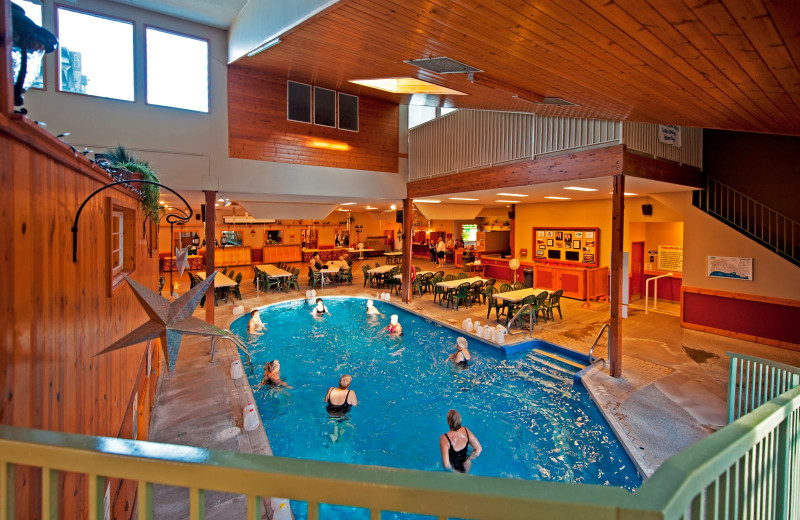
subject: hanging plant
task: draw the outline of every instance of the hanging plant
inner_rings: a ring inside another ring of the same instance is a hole
[[[155,182],[159,182],[158,178],[147,162],[138,158],[127,150],[122,145],[118,145],[116,148],[107,150],[104,154],[113,167],[123,169],[139,176],[143,179]],[[159,202],[160,194],[159,187],[152,184],[137,183],[136,187],[141,191],[142,195],[141,207],[146,216],[154,222],[158,222],[161,209]]]

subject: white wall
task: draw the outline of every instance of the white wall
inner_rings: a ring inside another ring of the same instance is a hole
[[[135,103],[57,92],[56,52],[46,56],[46,91],[32,90],[25,95],[30,118],[46,122],[48,130],[55,134],[71,132],[67,140],[74,145],[100,151],[120,143],[149,160],[158,172],[162,182],[177,190],[195,190],[214,187],[226,192],[309,195],[399,199],[405,196],[405,177],[398,174],[232,159],[228,157],[227,77],[227,32],[121,4],[99,0],[81,0],[75,5],[68,6],[135,21]],[[210,39],[210,77],[211,101],[209,114],[147,105],[145,99],[144,24]],[[54,33],[55,12],[52,0],[45,0],[44,25]]]

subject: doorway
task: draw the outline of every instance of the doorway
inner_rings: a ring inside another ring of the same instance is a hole
[[[631,272],[630,295],[631,301],[642,298],[644,281],[644,262],[645,242],[632,242],[631,247]]]

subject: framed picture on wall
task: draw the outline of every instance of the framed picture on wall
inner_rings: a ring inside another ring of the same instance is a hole
[[[572,243],[572,248],[580,250],[581,248],[581,241],[579,240],[574,240]]]
[[[552,247],[554,242],[552,239],[548,239],[547,241],[547,245],[548,247]]]
[[[594,238],[594,232],[592,231],[587,231],[585,234],[585,238],[589,239]]]
[[[558,240],[563,240],[563,232],[559,231],[558,230],[555,234],[555,239]]]
[[[583,262],[586,263],[594,263],[595,259],[595,258],[594,254],[590,254],[584,253],[583,256]]]
[[[537,232],[537,237],[544,237],[545,234],[544,231],[540,230],[538,231]]]
[[[586,246],[589,247],[595,247],[595,241],[593,240],[587,240],[586,242]]]
[[[554,232],[552,231],[546,231],[546,235],[548,238],[552,238],[554,236]]]
[[[575,232],[575,238],[577,238],[579,239],[583,237],[583,232],[579,231]]]
[[[562,248],[564,247],[563,242],[559,241],[556,241],[555,243],[555,247],[558,248]]]
[[[571,242],[572,240],[572,233],[564,233],[564,240],[567,242]]]

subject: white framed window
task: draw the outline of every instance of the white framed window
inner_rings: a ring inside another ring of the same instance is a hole
[[[334,90],[314,86],[314,124],[317,125],[337,128],[336,92]]]
[[[19,5],[25,11],[25,15],[37,25],[41,27],[43,22],[43,7],[41,4],[35,3],[29,0],[12,0],[12,3]],[[31,88],[45,89],[44,80],[44,65],[41,71]]]
[[[408,105],[408,125],[409,129],[436,118],[437,107],[417,105]]]
[[[458,110],[459,109],[455,108],[441,107],[439,110],[439,117]]]
[[[287,81],[287,119],[291,121],[306,123],[312,123],[312,104],[311,99],[312,93],[312,89],[311,85],[301,83],[292,81]]]
[[[208,40],[197,37],[180,34],[149,26],[145,26],[146,67],[146,102],[149,104],[201,112],[209,112],[209,48]]]
[[[82,94],[134,102],[134,22],[111,18],[58,5],[56,11],[56,26],[59,43],[58,55],[59,69],[58,89],[63,92]]]
[[[111,265],[112,275],[116,276],[122,271],[124,264],[124,212],[115,210],[112,213],[110,249],[111,247]]]

